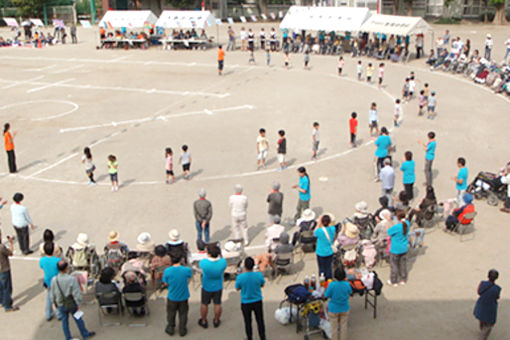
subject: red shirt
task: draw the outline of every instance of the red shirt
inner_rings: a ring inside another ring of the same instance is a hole
[[[475,208],[473,204],[468,204],[470,205],[466,205],[462,211],[458,216],[457,218],[460,223],[464,225],[470,224],[472,221],[472,219],[468,219],[464,218],[465,215],[471,213],[475,212]]]
[[[358,123],[357,119],[355,118],[351,118],[349,122],[350,124],[350,133],[355,134],[356,134]]]

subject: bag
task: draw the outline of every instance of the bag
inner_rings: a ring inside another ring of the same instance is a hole
[[[373,271],[374,277],[373,282],[373,286],[372,288],[378,297],[380,295],[383,287],[383,283],[382,282],[375,271]]]
[[[106,259],[109,266],[118,268],[119,267],[123,264],[125,257],[122,248],[118,247],[119,248],[109,248],[106,255]]]
[[[60,292],[63,297],[62,307],[63,307],[69,311],[74,311],[77,307],[77,305],[72,295],[64,296],[64,294],[60,287],[59,283],[58,282],[58,278],[56,278],[55,281]]]
[[[72,259],[72,263],[74,267],[86,267],[89,265],[88,260],[88,255],[87,257],[88,249],[86,248],[82,248],[78,249],[73,249]]]
[[[357,279],[353,280],[349,280],[353,293],[357,293],[361,296],[364,294],[366,287],[361,280]]]
[[[310,293],[303,284],[294,284],[294,285],[287,286],[284,291],[287,296],[288,301],[292,303],[302,303],[306,301],[310,295]]]
[[[274,316],[277,322],[283,325],[286,325],[290,323],[292,319],[296,320],[297,318],[297,311],[296,309],[292,309],[292,314],[291,312],[291,308],[287,307],[282,307],[284,308],[280,308],[275,311]]]
[[[357,261],[357,249],[355,248],[347,251],[346,251],[343,257],[343,263],[345,267],[353,267],[356,265]]]
[[[331,248],[333,252],[333,253],[337,253],[338,251],[338,249],[336,245],[334,245],[334,244],[331,240],[329,234],[325,228],[323,226],[322,229],[328,240],[330,244]]]

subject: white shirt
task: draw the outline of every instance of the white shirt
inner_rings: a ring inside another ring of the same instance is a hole
[[[240,36],[241,40],[246,40],[247,38],[247,34],[245,30],[241,30],[240,32]]]
[[[414,80],[410,80],[409,83],[409,90],[410,92],[414,92],[416,85],[415,81]]]
[[[267,139],[268,138],[263,137],[259,135],[257,138],[257,142],[256,140],[258,146],[259,152],[266,151],[268,148],[269,143]]]
[[[400,104],[395,104],[394,111],[394,115],[396,116],[400,116],[401,108]]]
[[[260,38],[265,39],[266,35],[265,31],[261,31],[259,34]]]
[[[510,37],[506,42],[505,40],[505,44],[508,50],[509,48],[510,50]]]
[[[189,164],[190,162],[191,155],[190,152],[186,151],[188,152],[181,153],[180,158],[183,165],[185,164]]]
[[[488,48],[492,49],[493,45],[493,43],[494,43],[492,39],[486,39],[485,44],[487,48],[488,46]]]
[[[272,225],[266,229],[265,238],[265,244],[267,249],[273,251],[276,249],[277,244],[273,242],[273,239],[278,238],[279,238],[281,233],[285,231],[284,227],[278,224],[274,224]]]
[[[510,173],[505,176],[502,176],[501,179],[501,183],[506,184],[507,184],[507,196],[510,197]]]
[[[369,112],[369,121],[371,122],[376,121],[377,123],[378,119],[377,110],[373,109],[375,110],[370,109]]]
[[[362,73],[362,66],[363,65],[359,64],[357,66],[357,71],[358,75],[360,73]]]
[[[15,203],[11,205],[11,212],[12,222],[13,226],[19,228],[27,226],[33,223],[28,213],[28,209],[20,204]]]
[[[315,137],[315,141],[317,142],[321,141],[320,140],[319,130],[317,129],[313,129],[312,136]]]
[[[242,195],[240,195],[234,194],[236,195],[231,195],[229,199],[229,205],[231,212],[231,216],[236,217],[243,217],[247,215],[248,200],[246,196],[241,194]]]

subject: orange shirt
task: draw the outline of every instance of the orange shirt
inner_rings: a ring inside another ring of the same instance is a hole
[[[223,61],[224,59],[225,53],[223,49],[219,49],[218,52],[218,61]]]
[[[12,137],[13,136],[9,133],[11,132],[5,132],[4,135],[5,150],[8,151],[14,150],[14,145]]]
[[[358,123],[357,119],[353,118],[351,118],[350,121],[350,133],[355,134],[356,134]]]

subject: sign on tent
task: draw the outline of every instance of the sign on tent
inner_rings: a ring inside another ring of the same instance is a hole
[[[258,21],[255,15],[251,15],[251,17],[250,17],[253,22],[257,22]]]
[[[17,27],[19,26],[15,18],[10,18],[4,17],[3,19],[7,26],[13,27]]]
[[[87,20],[81,20],[79,21],[83,28],[91,28],[91,23]]]
[[[234,20],[230,17],[228,17],[227,20],[230,25],[233,25],[234,24]]]
[[[247,23],[247,19],[243,16],[240,16],[240,19],[242,23]]]

